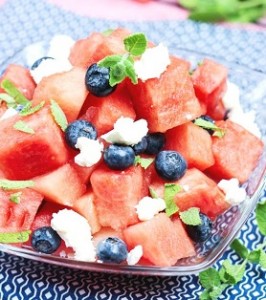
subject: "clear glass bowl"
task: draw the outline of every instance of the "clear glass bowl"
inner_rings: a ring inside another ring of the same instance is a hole
[[[264,152],[256,168],[244,186],[245,186],[250,199],[237,206],[232,207],[216,219],[214,225],[210,239],[203,243],[196,245],[196,256],[179,260],[174,267],[159,267],[147,265],[137,265],[133,266],[101,263],[88,263],[52,255],[46,255],[38,253],[27,248],[21,248],[9,245],[0,244],[0,250],[15,255],[38,261],[43,262],[90,271],[111,272],[123,274],[160,275],[167,276],[188,275],[195,274],[209,267],[218,260],[235,237],[254,209],[257,202],[263,194],[266,186],[265,182],[266,152],[264,148]],[[229,71],[229,79],[240,87],[241,93],[241,104],[245,111],[254,110],[256,113],[256,121],[262,133],[264,144],[266,140],[265,112],[266,94],[266,74],[258,70],[252,70],[238,64],[222,60],[218,57],[206,55],[198,52],[184,49],[175,49],[175,55],[188,59],[194,66],[204,58],[208,57],[217,61],[228,67]],[[25,59],[23,50],[11,58],[5,61],[1,67],[1,72],[10,63],[22,63]],[[249,153],[247,148],[247,153],[243,153],[243,157]]]

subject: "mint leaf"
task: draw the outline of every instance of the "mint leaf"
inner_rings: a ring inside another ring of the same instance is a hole
[[[240,240],[236,239],[231,243],[230,247],[241,257],[245,259],[248,258],[249,254],[249,250],[242,244]]]
[[[213,287],[214,286],[219,286],[221,283],[220,279],[219,272],[213,268],[209,268],[199,273],[199,277],[200,283],[205,289],[209,289]]]
[[[99,61],[97,64],[101,67],[111,68],[111,67],[115,66],[115,65],[123,60],[123,55],[111,55],[109,56],[108,56]]]
[[[114,29],[106,29],[108,30],[104,30],[102,33],[103,35],[107,37],[111,35],[114,31]]]
[[[135,155],[135,160],[134,164],[136,165],[140,164],[142,168],[147,169],[154,160],[154,158],[144,158],[138,155],[136,157]]]
[[[151,187],[149,187],[149,191],[152,198],[159,198],[159,196],[157,192]]]
[[[5,93],[0,93],[0,101],[1,99],[0,104],[2,100],[3,101],[6,102],[7,106],[10,107],[15,107],[16,105],[15,99],[11,96]]]
[[[21,120],[20,120],[16,122],[13,126],[15,129],[25,133],[32,134],[36,133],[35,132],[28,124]]]
[[[123,62],[124,61],[121,61],[119,62],[110,68],[110,75],[109,84],[112,86],[114,86],[119,83],[123,81],[126,77],[126,71],[125,66]]]
[[[29,235],[30,237],[31,231],[29,230],[25,230],[27,231],[23,231],[14,233],[0,233],[0,243],[8,244],[11,243],[20,243],[27,242],[29,239]]]
[[[142,33],[135,33],[131,35],[124,39],[124,42],[125,48],[131,55],[136,56],[142,55],[145,51],[147,46],[147,41],[146,36]]]
[[[205,129],[209,129],[214,131],[213,136],[218,136],[216,137],[222,138],[225,134],[225,130],[217,126],[213,123],[209,121],[207,121],[202,118],[198,118],[194,120],[194,124],[198,125],[198,126],[203,128]]]
[[[231,284],[235,284],[242,280],[243,277],[245,272],[246,266],[247,261],[246,260],[240,265],[233,265],[228,259],[224,261],[222,266],[224,269],[224,279],[226,279],[226,283]]]
[[[266,201],[263,203],[258,203],[256,208],[255,210],[256,218],[258,226],[259,229],[261,233],[265,236],[266,236]]]
[[[66,129],[68,124],[67,119],[63,111],[56,101],[52,99],[50,101],[51,104],[50,107],[52,115],[53,116],[55,121],[62,130],[63,132]]]
[[[211,300],[211,298],[209,294],[209,291],[208,290],[204,290],[199,296],[199,299],[202,300]]]
[[[259,249],[255,249],[257,250],[250,251],[249,255],[248,256],[248,260],[253,263],[256,264],[258,264],[260,260],[261,250]]]
[[[27,105],[25,105],[21,111],[18,113],[22,116],[27,116],[33,114],[37,112],[44,106],[45,102],[46,101],[43,101],[41,102],[37,105],[34,107],[32,107],[31,103]]]
[[[166,213],[168,217],[169,217],[174,214],[179,210],[174,200],[175,195],[182,189],[179,185],[171,183],[166,183],[164,186],[164,199],[166,206]]]
[[[179,213],[181,219],[184,224],[189,225],[196,226],[202,224],[199,212],[200,214],[200,209],[196,207],[192,207],[187,210]]]
[[[20,180],[22,181],[16,180],[18,181],[14,180],[2,179],[0,181],[0,188],[3,188],[5,190],[13,190],[26,188],[33,187],[34,185],[34,181],[30,180],[24,180],[26,181]]]
[[[16,203],[16,204],[20,203],[22,192],[18,192],[16,193],[10,194],[10,198],[9,198],[11,202]]]
[[[31,102],[15,87],[15,86],[12,82],[7,79],[5,79],[1,82],[1,86],[7,94],[13,98],[17,104],[25,105]]]
[[[218,286],[214,286],[210,292],[209,293],[210,299],[214,300],[218,299],[218,298],[222,293],[228,286],[228,284],[222,284]]]
[[[137,75],[134,68],[134,63],[129,60],[131,59],[126,59],[124,63],[125,63],[125,69],[126,75],[130,78],[132,83],[137,85],[138,81]]]
[[[260,256],[259,263],[262,268],[266,269],[266,253],[265,252],[261,250]]]

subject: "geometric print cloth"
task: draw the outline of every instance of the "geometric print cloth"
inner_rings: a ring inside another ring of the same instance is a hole
[[[11,58],[25,47],[35,42],[48,41],[56,34],[66,34],[76,39],[86,36],[92,31],[100,31],[121,26],[126,27],[132,30],[145,32],[153,42],[162,42],[169,47],[170,51],[174,51],[175,47],[190,50],[198,50],[206,55],[215,53],[217,57],[244,65],[250,68],[266,72],[266,32],[258,32],[226,28],[221,26],[196,23],[188,20],[184,21],[128,22],[95,19],[79,16],[42,1],[26,0],[9,0],[0,8],[0,65],[3,66],[7,58]],[[38,262],[0,252],[0,300],[75,300],[96,299],[103,300],[112,299],[116,300],[139,299],[181,300],[186,299],[191,300],[198,299],[201,288],[197,275],[169,277],[109,274],[76,270]],[[219,299],[231,299],[246,300],[251,299],[266,300],[266,272],[257,266],[249,264],[243,280],[236,286],[227,289]],[[250,248],[255,247],[263,240],[257,229],[254,214],[252,214],[238,235],[242,242]],[[224,259],[228,258],[235,262],[240,258],[229,248],[214,266],[218,267]]]

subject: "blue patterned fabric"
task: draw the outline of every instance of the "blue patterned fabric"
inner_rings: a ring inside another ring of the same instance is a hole
[[[10,0],[0,9],[0,66],[9,57],[13,56],[29,44],[43,40],[50,40],[54,34],[67,34],[76,39],[86,36],[90,31],[99,31],[120,26],[124,26],[136,31],[142,31],[147,33],[149,38],[155,42],[164,42],[173,52],[175,48],[195,49],[207,54],[213,54],[231,61],[238,62],[249,67],[266,72],[266,61],[265,57],[266,41],[266,32],[253,32],[195,23],[187,21],[143,22],[138,23],[89,19],[62,10],[43,1],[25,0]],[[197,276],[163,277],[151,277],[107,274],[75,270],[32,261],[0,252],[0,300],[39,300],[54,299],[58,300],[91,299],[159,299],[181,299],[197,300],[201,289]],[[219,299],[233,299],[244,300],[249,299],[266,300],[266,273],[256,265],[248,265],[246,274],[241,283],[234,287],[227,289]],[[261,237],[256,227],[253,213],[241,231],[239,236],[246,245],[254,247],[261,242]],[[229,258],[233,261],[238,261],[238,256],[228,249],[216,265],[220,265],[223,259]]]

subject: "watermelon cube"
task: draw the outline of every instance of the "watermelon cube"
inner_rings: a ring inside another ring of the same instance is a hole
[[[225,179],[237,178],[241,184],[243,183],[248,179],[262,154],[264,145],[262,141],[244,128],[228,119],[225,121],[216,121],[217,126],[225,129],[225,134],[222,138],[212,137],[212,148],[215,161],[214,165],[207,169],[206,172],[216,180]]]
[[[33,99],[33,106],[41,102],[41,101],[45,101],[49,103],[51,99],[55,100],[63,110],[69,122],[76,120],[78,116],[84,102],[87,96],[88,92],[85,85],[85,74],[86,70],[81,68],[74,68],[69,71],[55,74],[43,78],[36,88],[34,92]]]
[[[140,244],[143,248],[143,257],[149,260],[153,264],[159,266],[166,267],[174,265],[179,259],[195,255],[195,251],[193,243],[188,236],[179,218],[176,218],[172,220],[164,213],[160,213],[150,220],[146,221],[130,226],[123,231],[123,236],[130,250],[131,249]]]
[[[94,203],[99,217],[99,221],[102,226],[110,227],[116,230],[120,230],[139,221],[136,213],[136,206],[139,200],[147,194],[147,188],[144,182],[144,177],[143,170],[140,166],[129,168],[123,171],[112,170],[104,166],[102,166],[93,171],[91,178],[91,185],[96,198]]]
[[[1,121],[0,134],[0,168],[8,179],[13,179],[22,180],[31,178],[53,170],[65,163],[68,159],[68,153],[61,130],[55,122],[48,107],[46,107],[35,113],[26,117],[22,117],[18,115]],[[31,134],[20,131],[14,128],[14,124],[19,120],[23,120],[35,133]]]
[[[166,143],[165,148],[170,150],[174,150],[182,154],[186,160],[189,168],[195,167],[201,170],[204,170],[214,164],[214,159],[212,151],[212,140],[210,134],[204,129],[198,126],[191,122],[189,122],[182,125],[176,127],[166,132]]]
[[[3,74],[0,79],[0,83],[1,82],[5,79],[7,79],[13,83],[27,99],[32,99],[34,91],[36,85],[32,78],[28,69],[22,66],[15,64],[10,64],[7,68]],[[0,93],[4,92],[5,91],[0,88]]]
[[[40,205],[42,203],[43,197],[41,194],[31,189],[26,188],[19,191],[20,190],[6,192],[0,189],[0,212],[1,210],[0,219],[0,232],[18,232],[30,229],[35,216]],[[20,201],[18,204],[10,201],[10,194],[17,192],[21,192]]]
[[[60,204],[65,206],[72,207],[77,199],[83,195],[86,191],[86,187],[79,176],[76,171],[71,165],[67,163],[59,168],[49,173],[33,178],[35,184],[33,188],[34,189],[44,195],[46,200]]]
[[[129,84],[129,89],[134,107],[138,118],[145,118],[148,122],[149,130],[153,132],[164,132],[181,124],[185,123],[198,117],[204,112],[198,100],[195,95],[191,79],[189,73],[189,65],[186,61],[172,57],[171,62],[166,71],[158,78],[149,79],[143,83],[140,79],[137,85]]]

